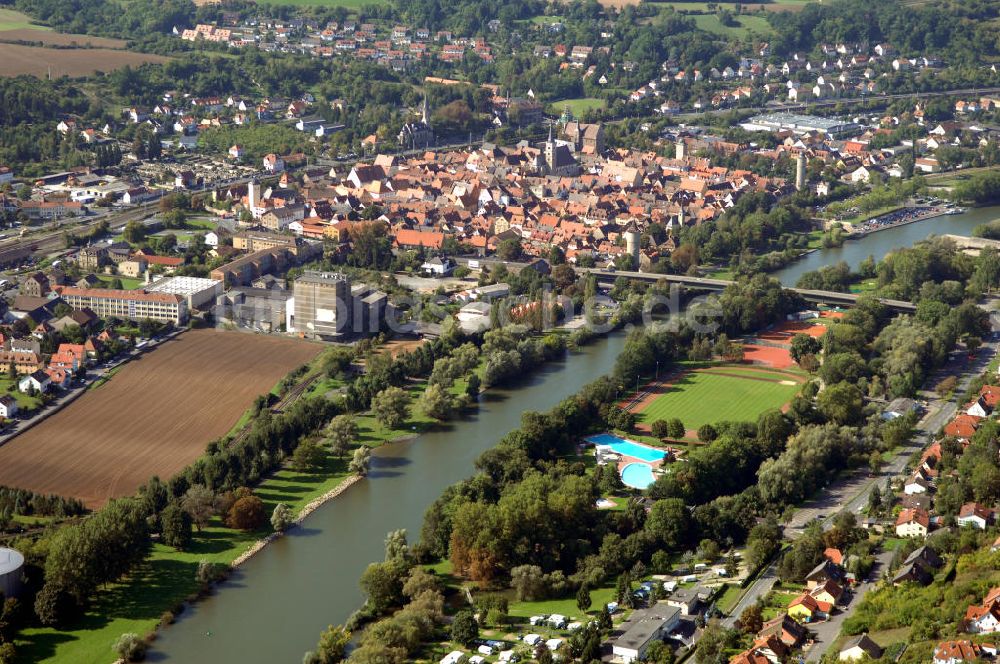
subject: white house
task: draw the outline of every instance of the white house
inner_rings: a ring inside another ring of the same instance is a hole
[[[270,173],[277,173],[283,171],[285,167],[284,161],[278,156],[272,153],[267,155],[263,159],[263,166],[264,170]]]
[[[21,377],[18,383],[18,388],[20,392],[27,393],[33,389],[37,392],[43,393],[47,391],[51,383],[50,378],[44,373],[40,371],[36,371],[31,374],[28,374]]]
[[[421,266],[421,270],[435,276],[441,277],[450,275],[455,270],[455,264],[449,257],[433,257],[426,261]]]
[[[862,166],[850,174],[849,178],[852,183],[870,183],[872,173],[867,167]]]
[[[904,493],[907,495],[916,495],[925,493],[930,490],[931,484],[918,473],[910,477],[904,486]]]
[[[867,658],[873,660],[878,659],[882,654],[882,649],[866,634],[862,634],[851,639],[842,645],[839,655],[839,661],[859,661]]]
[[[18,413],[18,405],[15,399],[9,395],[0,396],[0,416],[7,420],[12,418]]]
[[[204,244],[209,247],[216,248],[219,246],[220,239],[219,234],[215,231],[207,231],[204,236]]]
[[[1000,607],[995,603],[989,606],[974,605],[969,607],[965,616],[965,622],[967,631],[971,633],[980,634],[994,633],[1000,631]]]
[[[985,530],[989,524],[992,516],[991,510],[977,503],[976,502],[963,504],[956,520],[959,526],[969,526],[977,528],[981,530]]]

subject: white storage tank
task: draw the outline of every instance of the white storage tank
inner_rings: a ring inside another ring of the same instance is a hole
[[[5,597],[14,597],[18,595],[21,589],[22,584],[21,580],[24,562],[24,558],[21,553],[13,549],[0,547],[0,593]]]

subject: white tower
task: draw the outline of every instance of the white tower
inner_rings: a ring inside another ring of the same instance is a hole
[[[260,192],[258,183],[252,180],[248,183],[247,202],[250,213],[256,218],[260,202]]]
[[[686,156],[686,145],[682,139],[679,137],[675,144],[675,159],[680,160],[684,160]]]
[[[805,188],[806,182],[806,166],[807,164],[805,154],[801,151],[796,158],[796,167],[795,186],[798,191],[800,191]]]
[[[634,269],[638,269],[639,265],[640,234],[634,222],[629,224],[624,233],[624,238],[628,255],[633,259],[633,265]]]

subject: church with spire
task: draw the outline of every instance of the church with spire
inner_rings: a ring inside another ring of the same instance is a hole
[[[398,138],[398,142],[401,147],[405,149],[415,149],[432,147],[435,143],[435,135],[429,121],[428,105],[426,95],[423,99],[421,111],[421,118],[419,122],[413,122],[404,124],[399,133]]]
[[[579,174],[581,170],[579,165],[574,157],[570,148],[565,142],[558,141],[553,137],[552,126],[550,123],[548,137],[543,146],[540,157],[535,164],[538,172],[545,175],[566,176],[573,176]]]

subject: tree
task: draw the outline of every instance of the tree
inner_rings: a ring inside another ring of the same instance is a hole
[[[349,471],[354,474],[364,477],[368,474],[371,456],[370,448],[366,446],[362,446],[355,450],[352,460],[349,465]]]
[[[408,394],[400,387],[391,386],[379,392],[373,397],[371,406],[376,418],[383,427],[390,429],[395,429],[402,425],[407,414]]]
[[[815,355],[819,353],[821,349],[821,344],[819,340],[805,334],[800,333],[793,335],[790,346],[790,355],[794,361],[799,362],[806,355]]]
[[[703,442],[713,442],[718,436],[716,428],[712,425],[707,423],[698,428],[697,433],[698,439]]]
[[[662,439],[667,437],[669,434],[669,423],[665,420],[656,420],[651,425],[651,432],[654,437]]]
[[[592,607],[592,601],[589,588],[586,584],[580,586],[576,596],[577,608],[584,614]]]
[[[881,490],[876,482],[869,495],[868,504],[868,510],[869,514],[875,515],[881,510],[882,502]]]
[[[520,241],[514,238],[509,238],[501,241],[497,247],[497,256],[500,260],[507,261],[516,261],[522,256],[522,247]]]
[[[238,498],[230,508],[227,517],[227,525],[238,530],[249,531],[255,530],[263,524],[266,518],[264,503],[260,498],[252,494],[248,494]]]
[[[747,634],[755,634],[761,630],[763,625],[763,615],[761,606],[756,603],[747,607],[742,613],[739,618],[738,627],[741,631]]]
[[[190,545],[192,538],[192,516],[176,503],[170,503],[163,511],[160,516],[161,524],[161,534],[163,543],[180,551],[184,550]]]
[[[478,637],[479,631],[479,626],[471,610],[466,609],[458,612],[454,617],[451,629],[451,636],[452,640],[461,644],[466,647],[470,647]]]
[[[270,522],[275,532],[284,532],[291,526],[294,517],[291,508],[287,505],[283,503],[278,503],[272,513]]]
[[[339,459],[343,457],[350,448],[350,445],[357,439],[358,433],[358,427],[354,419],[351,415],[343,414],[333,418],[327,427],[326,433],[330,441],[331,452]]]
[[[949,375],[939,381],[935,386],[935,391],[940,398],[945,398],[955,390],[959,379],[953,375]]]
[[[644,529],[658,542],[662,544],[664,549],[668,551],[681,551],[687,543],[690,535],[690,514],[683,500],[676,498],[669,498],[653,503],[646,521]]]
[[[119,658],[126,662],[136,662],[140,661],[145,657],[147,646],[145,642],[135,633],[125,633],[120,636],[112,646],[112,650],[117,654]]]
[[[389,608],[399,605],[402,600],[402,582],[398,565],[390,562],[370,563],[360,578],[360,585],[367,598],[367,602],[376,615],[386,612]]]
[[[302,472],[314,471],[322,468],[326,459],[324,450],[317,442],[307,439],[300,443],[293,453],[292,458],[292,467],[296,470]]]
[[[854,424],[860,419],[863,405],[863,396],[860,390],[856,385],[844,382],[829,386],[820,393],[817,399],[817,406],[820,412],[829,420],[844,425]]]
[[[542,598],[545,590],[545,584],[544,575],[541,567],[534,565],[521,565],[511,569],[511,586],[515,591],[516,597],[518,601],[534,601]]]
[[[678,418],[673,418],[668,421],[669,426],[668,435],[673,439],[682,439],[686,434],[686,429],[682,421]]]
[[[342,626],[336,626],[330,625],[327,629],[322,632],[316,649],[315,654],[317,664],[335,664],[344,660],[346,652],[346,648],[351,639],[351,632]]]
[[[454,408],[452,397],[441,384],[433,383],[428,385],[420,399],[419,407],[427,416],[439,420],[446,420],[450,418],[453,412]]]
[[[208,524],[211,518],[215,513],[215,496],[211,490],[202,485],[196,484],[188,489],[181,500],[181,506],[191,517],[194,524],[199,531]]]
[[[470,399],[474,400],[478,398],[481,385],[481,381],[477,373],[472,373],[467,380],[466,394]]]

